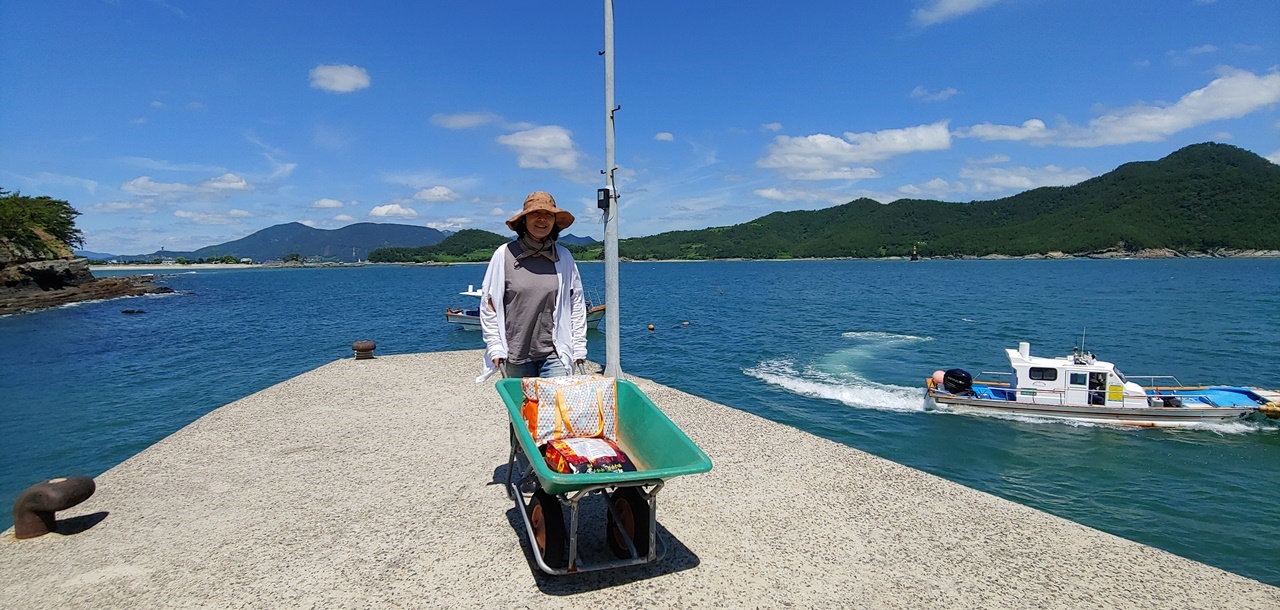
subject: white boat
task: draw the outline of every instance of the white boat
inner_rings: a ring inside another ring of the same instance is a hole
[[[1029,343],[1022,342],[1017,350],[1005,349],[1013,372],[982,372],[977,380],[961,369],[935,372],[926,382],[926,397],[937,406],[963,410],[1027,415],[1095,423],[1155,427],[1172,427],[1243,419],[1259,412],[1271,417],[1280,417],[1280,392],[1236,386],[1185,386],[1171,376],[1133,376],[1149,382],[1143,385],[1124,376],[1112,363],[1099,360],[1090,353],[1077,350],[1069,356],[1053,358],[1031,356]],[[1006,381],[981,381],[982,376],[1003,376]]]
[[[446,322],[456,324],[467,330],[480,330],[479,308],[477,303],[476,308],[461,308],[451,307],[446,310]],[[586,328],[594,331],[605,314],[605,305],[592,306],[591,301],[586,301],[587,312],[586,317]],[[469,285],[468,290],[460,293],[460,295],[477,298],[482,296],[481,292],[473,287],[475,285]]]

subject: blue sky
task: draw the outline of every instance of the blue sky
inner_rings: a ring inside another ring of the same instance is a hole
[[[508,233],[503,224],[532,190],[548,190],[579,219],[569,233],[603,237],[594,191],[604,183],[603,2],[199,2],[179,0],[0,0],[0,188],[69,200],[79,211],[88,250],[125,254],[191,249],[239,238],[271,225],[296,221],[323,229],[370,221]],[[886,203],[905,197],[963,201],[995,199],[1039,186],[1074,184],[1130,161],[1155,160],[1189,144],[1212,141],[1234,144],[1280,163],[1280,7],[1276,0],[900,0],[883,2],[616,0],[617,157],[622,237],[740,223],[777,210],[817,209],[868,196]]]

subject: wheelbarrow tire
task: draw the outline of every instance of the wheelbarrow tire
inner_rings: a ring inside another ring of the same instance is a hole
[[[539,488],[533,495],[528,505],[528,514],[534,534],[534,551],[540,554],[544,563],[554,569],[564,568],[567,564],[567,532],[564,523],[562,506],[557,498]]]
[[[643,558],[648,556],[650,551],[650,506],[637,487],[621,487],[614,491],[609,501],[621,522],[621,527],[631,538],[639,557]],[[609,547],[618,558],[627,559],[632,557],[625,540],[620,533],[618,520],[614,519],[613,512],[609,512],[607,518],[607,532],[606,536]]]

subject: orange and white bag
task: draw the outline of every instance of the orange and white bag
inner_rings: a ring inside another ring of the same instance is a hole
[[[562,438],[585,438],[598,437],[617,442],[616,378],[597,375],[571,376],[547,378],[523,378],[522,383],[523,394],[522,415],[537,446]]]

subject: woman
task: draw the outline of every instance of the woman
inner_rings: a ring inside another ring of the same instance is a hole
[[[584,362],[586,355],[586,314],[581,282],[576,263],[567,249],[556,243],[561,231],[575,222],[572,214],[558,208],[551,194],[538,190],[527,197],[520,212],[507,221],[507,226],[517,233],[518,238],[498,248],[490,260],[481,290],[480,319],[483,339],[486,344],[483,379],[500,369],[505,377],[550,377],[568,375],[574,364]]]

